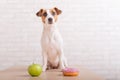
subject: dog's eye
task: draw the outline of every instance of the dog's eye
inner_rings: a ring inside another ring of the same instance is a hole
[[[46,11],[44,14],[43,12],[43,16],[46,17],[47,15]]]
[[[53,17],[55,14],[55,12],[52,12]]]

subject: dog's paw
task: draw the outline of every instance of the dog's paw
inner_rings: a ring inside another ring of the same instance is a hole
[[[43,65],[42,71],[45,72],[47,67],[44,67]]]
[[[46,68],[43,68],[42,71],[45,72],[46,70]]]
[[[44,69],[41,71],[45,72],[47,70]]]

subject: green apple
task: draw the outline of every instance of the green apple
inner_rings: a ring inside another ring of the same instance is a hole
[[[41,65],[37,64],[34,64],[34,63],[28,67],[28,72],[31,76],[36,77],[38,76],[42,73],[42,69]]]

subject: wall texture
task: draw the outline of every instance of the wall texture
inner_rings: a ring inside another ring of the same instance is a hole
[[[38,10],[42,8],[51,8],[55,7],[55,6],[59,8],[63,11],[62,15],[60,15],[57,23],[64,40],[64,51],[70,64],[75,65],[81,65],[89,68],[90,69],[103,76],[107,79],[110,80],[119,80],[120,78],[119,76],[120,72],[120,18],[120,2],[117,0],[1,0],[0,3],[0,69],[2,69],[15,65],[28,65],[33,62],[39,63],[42,64],[40,41],[43,26],[41,20],[35,15]]]

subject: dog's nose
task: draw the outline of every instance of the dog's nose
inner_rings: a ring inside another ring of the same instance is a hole
[[[48,21],[51,22],[52,22],[53,19],[52,18],[48,18]]]

